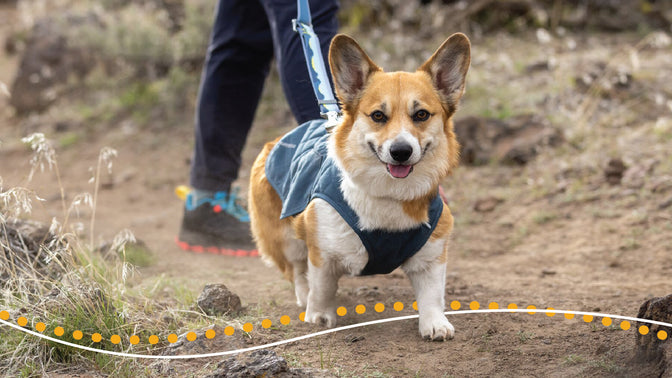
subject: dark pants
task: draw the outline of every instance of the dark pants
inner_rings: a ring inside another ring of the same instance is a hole
[[[217,6],[215,20],[201,80],[196,117],[194,157],[191,168],[191,186],[197,189],[213,191],[229,190],[232,182],[237,178],[241,160],[241,153],[253,120],[272,58],[275,56],[284,92],[296,121],[300,124],[320,117],[317,101],[312,88],[298,33],[293,31],[291,20],[297,16],[296,0],[219,0]],[[336,15],[338,8],[338,0],[311,0],[312,25],[320,40],[324,59],[327,60],[329,43],[337,31]]]

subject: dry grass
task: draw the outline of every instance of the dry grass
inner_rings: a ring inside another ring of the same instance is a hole
[[[115,238],[112,249],[119,252],[105,257],[94,251],[90,242],[85,243],[78,231],[80,225],[70,224],[71,214],[81,206],[96,207],[90,195],[78,195],[66,209],[64,191],[60,189],[64,212],[60,220],[54,218],[49,229],[21,219],[31,215],[33,200],[40,198],[28,188],[1,188],[0,193],[0,245],[2,252],[0,256],[2,295],[0,299],[2,310],[8,311],[14,322],[20,315],[30,319],[27,328],[34,329],[39,321],[46,325],[45,334],[52,334],[55,327],[60,326],[67,330],[62,340],[76,342],[71,332],[79,329],[85,336],[83,344],[110,350],[124,350],[106,341],[115,333],[125,340],[136,331],[138,324],[149,330],[151,321],[138,316],[125,299],[125,284],[134,269],[124,260],[125,244],[135,241],[131,233],[125,231]],[[0,346],[0,364],[6,373],[28,376],[53,369],[60,364],[81,361],[114,374],[134,370],[135,361],[112,361],[100,355],[82,352],[62,345],[19,333],[11,329],[3,328]],[[31,175],[47,166],[54,172],[59,181],[55,150],[43,135],[36,134],[24,139],[34,150]],[[104,341],[94,344],[91,340],[92,333],[100,333]],[[104,163],[111,154],[109,150],[103,149],[100,161]],[[97,189],[101,164],[99,164],[94,180]],[[135,348],[145,348],[150,345],[146,341]],[[122,257],[110,260],[109,256]]]
[[[30,221],[34,201],[42,201],[36,193],[26,188],[3,188],[0,180],[0,311],[8,311],[12,323],[22,316],[28,319],[27,329],[37,330],[37,323],[45,323],[43,333],[52,336],[59,325],[66,331],[61,340],[91,347],[120,352],[155,354],[161,353],[168,344],[167,337],[170,332],[179,334],[213,325],[241,327],[243,323],[256,320],[255,311],[237,318],[208,316],[197,306],[195,294],[186,288],[188,284],[160,277],[144,286],[132,287],[128,284],[134,273],[133,261],[140,264],[151,259],[129,230],[121,230],[102,251],[94,242],[96,236],[94,218],[102,170],[111,170],[116,151],[106,147],[101,150],[90,181],[94,194],[84,193],[74,196],[70,204],[66,203],[64,190],[60,191],[64,212],[60,218],[54,218],[49,227]],[[153,376],[153,371],[141,360],[125,359],[79,350],[3,327],[0,331],[0,367],[9,375],[31,376],[62,370],[79,372],[92,369],[116,376]],[[56,152],[49,140],[37,134],[23,139],[33,150],[31,177],[44,169],[58,177]],[[92,217],[86,230],[84,224],[71,221],[79,218],[76,213],[89,208]],[[160,342],[152,346],[149,341],[150,335],[158,335]],[[84,337],[79,341],[72,336],[75,330],[81,331]],[[121,343],[115,344],[110,341],[111,335],[119,335]],[[132,335],[139,336],[139,342],[133,346],[129,342]],[[97,332],[103,339],[94,343],[92,337]]]

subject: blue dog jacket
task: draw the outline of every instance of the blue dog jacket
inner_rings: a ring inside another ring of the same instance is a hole
[[[389,273],[398,267],[405,261],[419,251],[429,238],[436,226],[443,210],[443,203],[437,192],[429,207],[429,224],[405,231],[395,232],[380,230],[362,230],[359,226],[359,218],[352,208],[346,203],[340,188],[341,179],[340,172],[335,163],[327,154],[327,140],[329,135],[324,127],[324,120],[314,120],[301,125],[281,138],[270,152],[265,168],[266,177],[278,194],[282,201],[281,219],[298,214],[304,210],[312,199],[317,198],[323,199],[332,206],[357,234],[369,255],[369,261],[360,274],[364,275],[383,274]]]

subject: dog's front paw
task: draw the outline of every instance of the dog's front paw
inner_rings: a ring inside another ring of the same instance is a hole
[[[443,341],[447,339],[451,339],[454,337],[455,329],[442,313],[441,313],[420,317],[419,326],[420,333],[423,338],[435,341]]]
[[[335,327],[336,323],[336,311],[324,311],[326,312],[318,311],[307,311],[305,317],[305,321],[308,322],[331,328]]]

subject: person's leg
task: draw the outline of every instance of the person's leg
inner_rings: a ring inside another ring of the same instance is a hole
[[[272,30],[275,56],[285,95],[294,116],[299,124],[312,120],[320,118],[319,107],[310,80],[299,34],[292,29],[292,21],[297,15],[297,0],[262,0]],[[328,71],[328,51],[331,40],[337,32],[338,24],[336,17],[339,5],[337,0],[309,0],[313,27],[320,40],[323,57]]]
[[[253,120],[273,53],[272,35],[263,8],[258,0],[220,0],[217,4],[215,19],[201,80],[195,122],[195,144],[190,176],[190,183],[193,189],[186,197],[184,217],[178,238],[179,247],[197,252],[205,251],[215,253],[230,254],[236,251],[241,254],[254,249],[249,228],[249,218],[245,210],[238,204],[235,192],[231,193],[231,184],[237,177],[241,161],[241,153]]]
[[[270,28],[262,7],[258,0],[220,0],[217,6],[217,11],[201,80],[196,117],[195,148],[190,177],[191,186],[199,190],[214,191],[229,191],[232,182],[237,178],[241,160],[241,153],[250,129],[268,71],[273,52]]]

